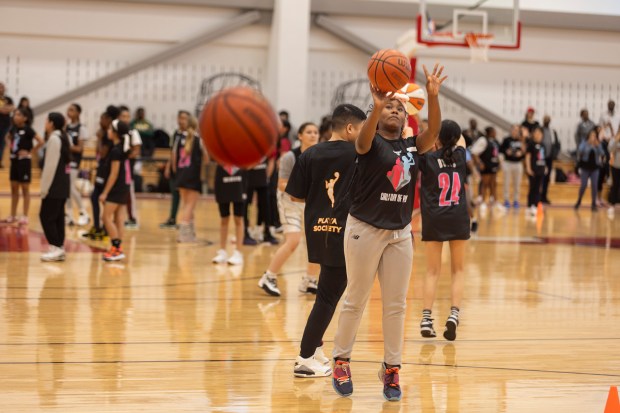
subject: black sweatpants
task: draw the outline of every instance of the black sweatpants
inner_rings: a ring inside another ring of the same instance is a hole
[[[339,301],[347,285],[347,278],[346,267],[334,267],[321,264],[316,300],[307,321],[301,343],[300,357],[309,358],[315,353],[317,347],[322,345],[323,336],[331,321]]]
[[[245,205],[244,223],[245,227],[245,235],[249,237],[248,229],[249,227],[249,206],[252,202],[254,191],[257,193],[258,211],[260,218],[257,223],[259,226],[262,222],[264,225],[264,234],[266,235],[270,234],[268,222],[269,222],[269,190],[268,186],[263,186],[265,187],[249,188],[247,192],[247,197]]]
[[[545,161],[547,169],[546,174],[545,174],[542,186],[542,190],[541,201],[544,202],[548,202],[548,189],[550,181],[550,178],[553,167],[553,159],[551,158],[546,158]]]
[[[104,186],[96,184],[93,189],[91,196],[91,200],[93,217],[93,226],[98,230],[102,229],[100,219],[101,221],[101,214],[100,207],[99,198],[103,191]]]
[[[609,194],[609,202],[612,206],[620,203],[620,168],[611,167],[612,181],[612,185]]]
[[[65,224],[64,220],[65,214],[65,205],[66,199],[56,199],[44,198],[41,202],[41,207],[39,217],[46,238],[49,244],[58,247],[63,247],[65,239]]]
[[[534,176],[528,176],[529,180],[528,206],[537,206],[541,200],[542,184],[544,179],[544,175],[536,175]]]

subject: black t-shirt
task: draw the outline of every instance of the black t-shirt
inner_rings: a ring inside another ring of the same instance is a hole
[[[268,158],[265,157],[262,162],[253,168],[248,170],[248,188],[260,188],[268,186],[267,174]]]
[[[404,229],[411,221],[417,173],[417,157],[416,136],[405,139],[387,140],[377,133],[372,142],[371,148],[365,155],[358,155],[356,176],[354,184],[353,199],[350,214],[360,220],[377,228],[391,230]]]
[[[531,123],[526,120],[524,120],[521,125],[527,128],[530,134],[532,133],[535,128],[540,126],[540,125],[538,121],[533,121],[535,122]]]
[[[500,152],[504,154],[506,161],[513,162],[519,162],[523,160],[525,156],[525,150],[524,152],[522,141],[509,136],[503,139],[503,141],[500,147]],[[520,150],[520,154],[518,157],[515,153]]]
[[[80,130],[82,126],[79,122],[76,124],[68,124],[66,127],[66,132],[69,138],[71,145],[74,146],[78,145],[80,140]],[[71,152],[71,166],[75,168],[79,167],[82,159],[82,153]]]
[[[5,131],[8,129],[11,123],[11,114],[1,114],[0,112],[0,132]],[[0,108],[6,105],[12,105],[13,101],[10,97],[6,96],[1,96],[0,99]],[[4,139],[4,135],[0,138]]]
[[[344,253],[344,235],[347,217],[351,203],[350,190],[355,168],[356,151],[353,143],[342,141],[327,141],[313,146],[302,153],[297,160],[287,183],[286,192],[292,196],[306,201],[304,212],[305,230],[308,252],[308,258],[310,262],[339,267],[345,266]]]
[[[545,160],[545,151],[543,143],[536,143],[531,140],[528,145],[527,152],[531,155],[530,162],[530,166],[535,176],[540,176],[545,174],[545,169],[546,165]]]
[[[17,155],[20,150],[24,150],[30,152],[34,146],[33,141],[36,133],[30,126],[26,125],[22,127],[13,126],[10,131],[11,146],[10,147],[10,159],[17,159],[19,155]]]
[[[122,193],[128,191],[131,180],[129,175],[127,155],[123,151],[123,144],[119,143],[118,145],[114,145],[111,149],[108,156],[106,158],[106,169],[107,167],[106,184],[111,172],[112,163],[115,161],[119,161],[119,172],[116,180],[109,193]]]
[[[484,170],[480,171],[484,174],[495,173],[499,170],[499,143],[494,139],[485,138],[487,139],[487,146],[480,156],[481,161],[484,165]]]
[[[215,176],[215,194],[216,202],[221,203],[234,203],[245,202],[246,197],[247,175],[247,171],[241,169],[236,167],[222,167],[218,163]]]
[[[458,146],[454,151],[454,163],[450,164],[443,160],[443,151],[439,150],[425,154],[419,158],[419,166],[421,173],[421,193],[422,237],[423,241],[443,241],[469,239],[470,235],[470,225],[465,188],[466,180],[466,153],[464,148]]]
[[[101,145],[102,155],[105,151],[105,156],[99,155],[96,178],[96,184],[102,185],[106,183],[105,182],[109,174],[109,164],[108,160],[111,149],[114,145],[112,140],[110,140],[107,134],[106,130],[101,141]]]
[[[181,135],[181,138],[177,141],[176,154],[176,185],[185,188],[192,188],[198,190],[201,186],[201,174],[203,153],[202,152],[202,146],[200,137],[196,135],[193,140],[191,151],[191,153],[187,153],[185,148],[187,137],[186,135]]]

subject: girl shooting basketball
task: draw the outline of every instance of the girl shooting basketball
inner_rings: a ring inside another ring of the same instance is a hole
[[[451,313],[445,324],[444,338],[452,342],[456,337],[456,330],[459,323],[459,309],[462,296],[464,275],[463,270],[465,247],[465,242],[470,236],[470,226],[465,185],[466,179],[466,162],[465,141],[461,134],[461,129],[453,120],[443,120],[439,136],[438,150],[424,155],[420,159],[419,165],[422,177],[421,195],[422,227],[422,241],[425,242],[427,262],[427,273],[424,284],[423,313],[420,327],[422,337],[436,337],[431,316],[438,281],[441,271],[441,256],[444,242],[448,241],[450,246],[452,275],[452,287],[451,291],[452,301]]]
[[[350,396],[353,390],[349,363],[359,324],[377,273],[382,290],[383,310],[384,361],[380,371],[384,397],[390,401],[400,400],[399,371],[402,359],[406,299],[411,272],[413,254],[411,230],[411,223],[418,153],[424,153],[432,148],[438,136],[441,123],[441,114],[438,96],[441,85],[447,77],[441,77],[444,67],[436,65],[431,75],[424,66],[427,81],[429,128],[416,137],[402,139],[401,135],[406,119],[406,110],[404,104],[379,90],[371,88],[374,106],[355,143],[358,158],[356,182],[352,191],[353,199],[347,222],[344,245],[348,282],[348,291],[343,306],[334,343],[333,387],[340,396]]]

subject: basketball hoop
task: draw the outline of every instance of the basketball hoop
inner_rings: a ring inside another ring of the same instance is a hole
[[[475,33],[465,33],[465,40],[470,50],[471,61],[472,63],[479,62],[488,62],[488,52],[495,36],[491,34]]]

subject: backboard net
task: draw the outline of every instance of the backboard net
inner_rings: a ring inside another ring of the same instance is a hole
[[[420,0],[420,6],[417,21],[417,42],[429,46],[469,47],[472,51],[472,61],[486,61],[488,49],[519,49],[521,38],[521,24],[519,18],[519,0]]]

